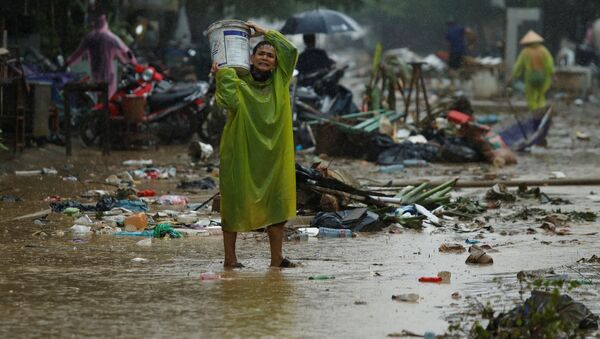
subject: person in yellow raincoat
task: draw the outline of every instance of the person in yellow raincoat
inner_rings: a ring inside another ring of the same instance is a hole
[[[544,39],[531,29],[522,39],[520,43],[524,46],[518,57],[513,69],[512,78],[517,80],[524,72],[525,90],[525,94],[529,109],[536,109],[546,106],[545,94],[551,86],[552,76],[554,73],[554,62],[552,57],[548,50],[542,44]]]
[[[248,27],[254,30],[254,35],[264,35],[264,40],[257,44],[251,55],[251,72],[239,76],[233,68],[219,67],[217,63],[213,63],[212,72],[216,74],[217,88],[216,103],[228,111],[228,117],[221,140],[220,149],[220,176],[221,212],[224,246],[224,267],[244,267],[237,260],[235,249],[237,232],[250,231],[266,227],[270,242],[271,258],[270,265],[276,267],[292,267],[297,266],[282,255],[282,248],[285,222],[296,217],[296,198],[295,161],[289,88],[298,53],[297,48],[280,33],[274,30],[266,30],[252,22],[247,22]]]

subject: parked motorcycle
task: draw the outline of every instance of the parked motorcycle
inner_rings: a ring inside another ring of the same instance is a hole
[[[198,129],[202,121],[202,115],[207,106],[208,83],[202,81],[194,83],[175,83],[164,80],[164,76],[153,67],[139,65],[127,66],[123,78],[117,91],[109,100],[109,125],[111,143],[116,146],[120,145],[122,140],[127,140],[127,133],[149,133],[156,137],[159,142],[166,144],[177,142],[187,142]],[[85,145],[90,146],[98,145],[102,134],[104,104],[100,103],[94,107],[92,112],[82,123],[80,127],[80,136]],[[142,117],[133,123],[125,118],[124,102],[131,97],[145,97],[147,103]]]

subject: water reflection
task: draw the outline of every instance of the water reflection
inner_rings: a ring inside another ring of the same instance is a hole
[[[223,273],[223,280],[212,283],[209,288],[214,290],[215,309],[210,311],[221,313],[221,324],[216,324],[212,329],[213,335],[219,334],[229,337],[254,337],[261,336],[286,337],[295,326],[295,312],[296,306],[294,300],[298,300],[290,281],[280,269],[268,269],[266,273],[258,275],[254,273],[247,273],[243,271],[227,271]]]

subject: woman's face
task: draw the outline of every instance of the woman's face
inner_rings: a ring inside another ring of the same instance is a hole
[[[256,53],[251,56],[251,60],[252,64],[256,70],[263,72],[269,72],[273,70],[276,66],[276,53],[274,47],[270,45],[263,45],[257,48]]]

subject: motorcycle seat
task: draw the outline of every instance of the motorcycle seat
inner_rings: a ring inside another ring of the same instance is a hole
[[[172,88],[167,91],[163,92],[156,92],[148,97],[148,104],[152,107],[159,107],[163,106],[168,105],[177,101],[181,100],[195,92],[197,88],[193,86],[182,88]]]

